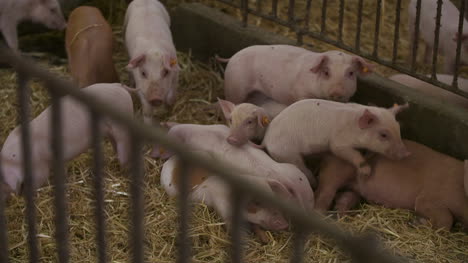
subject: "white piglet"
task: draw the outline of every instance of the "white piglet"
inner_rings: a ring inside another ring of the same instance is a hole
[[[174,46],[170,29],[170,18],[168,12],[160,2],[156,0],[134,0],[129,5],[126,13],[124,25],[125,31],[125,41],[130,59],[127,69],[131,71],[142,105],[143,111],[143,115],[145,123],[152,123],[152,113],[153,107],[163,104],[172,105],[175,101],[177,93],[179,66],[177,60],[176,50]]]
[[[51,29],[64,30],[66,27],[66,22],[63,16],[58,0],[0,0],[0,29],[8,46],[15,51],[18,51],[18,46],[17,25],[21,22],[27,20],[34,22],[43,24]]]
[[[332,51],[317,53],[298,47],[286,45],[259,45],[246,48],[238,52],[229,59],[217,58],[222,61],[228,61],[225,72],[224,90],[226,99],[236,104],[248,101],[249,96],[257,92],[282,104],[289,105],[299,100],[313,98],[341,101],[349,101],[350,97],[355,93],[357,76],[370,73],[373,66],[360,57],[349,55],[339,51]]]
[[[63,147],[63,160],[67,161],[71,160],[87,150],[91,146],[92,136],[90,133],[90,113],[86,106],[80,103],[68,96],[61,98],[61,127]],[[33,188],[37,189],[45,182],[49,175],[49,171],[52,159],[51,140],[51,107],[47,107],[43,112],[30,122],[30,132],[32,167]],[[19,125],[10,133],[5,142],[1,151],[2,172],[4,181],[4,185],[11,192],[19,194],[21,190],[24,177],[22,159],[21,128]],[[126,90],[120,83],[114,83],[110,84],[95,84],[81,90],[82,92],[95,97],[104,102],[112,103],[116,109],[124,114],[133,114],[133,105],[130,94]],[[130,139],[125,128],[107,119],[103,119],[100,124],[101,130],[104,136],[110,137],[117,152],[118,159],[121,165],[126,165],[129,158],[129,151]]]
[[[271,121],[262,143],[266,148],[271,157],[277,161],[295,164],[307,176],[314,186],[315,180],[312,173],[306,166],[303,159],[304,155],[325,153],[330,151],[335,155],[350,162],[357,168],[360,175],[370,175],[371,169],[357,149],[365,149],[382,154],[393,159],[400,159],[410,155],[401,139],[399,125],[394,116],[408,106],[395,106],[390,109],[360,105],[353,103],[344,103],[315,99],[298,101],[284,110]]]

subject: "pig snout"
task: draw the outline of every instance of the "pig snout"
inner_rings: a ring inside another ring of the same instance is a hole
[[[243,140],[238,138],[237,136],[231,135],[229,136],[228,136],[227,140],[229,144],[236,146],[240,146],[246,143],[247,141],[248,140]]]
[[[284,218],[280,217],[273,217],[268,224],[268,228],[274,231],[279,231],[287,229],[289,225],[287,221]]]
[[[155,106],[159,106],[163,104],[163,99],[159,97],[150,97],[148,100],[148,101],[151,105],[157,107]]]
[[[329,95],[329,99],[335,101],[339,102],[343,102],[347,101],[347,97],[343,94],[345,93],[341,91],[332,91]]]
[[[400,160],[405,158],[411,155],[411,153],[409,152],[404,144],[402,144],[390,150],[387,155],[391,158],[396,160]]]

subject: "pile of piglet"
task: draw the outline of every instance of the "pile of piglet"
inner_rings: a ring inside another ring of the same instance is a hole
[[[360,57],[334,50],[320,53],[289,45],[256,45],[240,50],[230,58],[215,57],[221,62],[227,63],[224,75],[224,97],[212,105],[222,112],[227,124],[201,125],[170,122],[161,123],[171,137],[190,146],[191,150],[210,158],[224,159],[237,165],[246,173],[239,176],[280,198],[294,203],[306,212],[318,211],[324,214],[333,207],[342,215],[363,200],[389,207],[414,210],[423,223],[429,223],[436,227],[450,229],[455,219],[468,227],[468,164],[433,150],[416,142],[402,139],[396,115],[409,107],[408,103],[387,108],[363,105],[349,102],[357,88],[357,78],[373,73],[373,65]],[[153,117],[153,109],[164,104],[172,105],[177,97],[178,78],[180,70],[170,28],[170,17],[164,6],[157,0],[134,0],[129,3],[123,27],[126,47],[130,58],[127,69],[131,77],[132,87],[122,85],[113,61],[113,31],[97,7],[79,6],[69,15],[65,41],[70,74],[82,91],[112,105],[125,114],[134,114],[132,94],[137,96],[142,106],[143,121],[151,125],[156,123]],[[65,96],[63,100],[62,127],[64,160],[68,162],[89,149],[91,142],[89,115],[86,107]],[[222,180],[200,167],[192,166],[189,171],[190,199],[213,207],[229,227],[231,209],[229,187]],[[27,18],[44,23],[52,28],[61,28],[65,25],[57,0],[21,0],[22,5],[13,5],[13,0],[0,2],[0,20],[6,21],[5,11],[27,5],[33,9],[12,20],[0,24],[7,43],[12,50],[19,52],[14,28],[19,20]],[[31,136],[42,140],[32,140],[33,187],[40,188],[48,178],[52,156],[50,122],[52,109],[48,108],[30,122]],[[21,130],[18,125],[8,136],[1,150],[2,172],[1,190],[8,193],[21,194],[24,181],[21,150]],[[281,231],[289,228],[288,218],[272,206],[247,196],[242,212],[260,239],[267,242],[264,230]],[[165,160],[161,172],[161,184],[169,196],[177,196],[180,184],[181,161],[168,150],[156,145],[151,153],[151,157]],[[104,135],[111,139],[122,168],[128,164],[130,138],[125,129],[107,119],[102,119],[100,124]],[[390,78],[403,83],[410,83],[412,87],[444,98],[466,107],[468,101],[456,95],[439,93],[435,88],[404,75],[397,75]],[[314,157],[322,160],[317,170],[306,165],[305,159]],[[442,16],[442,32],[450,34],[448,23],[453,16]],[[432,12],[421,12],[422,19],[431,19]],[[451,81],[452,75],[440,75],[443,81]],[[423,8],[429,8],[434,1],[424,1]],[[467,88],[462,78],[460,87]],[[456,12],[450,6],[447,12]],[[443,1],[449,7],[451,2]],[[454,50],[449,47],[440,50]]]

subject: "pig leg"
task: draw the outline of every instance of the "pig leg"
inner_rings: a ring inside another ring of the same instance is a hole
[[[267,234],[266,236],[266,231],[262,229],[259,225],[253,224],[252,225],[252,230],[257,237],[258,237],[262,244],[267,244],[269,241]]]
[[[2,29],[2,33],[7,44],[13,51],[17,52],[18,50],[17,26],[13,19],[9,19],[5,16],[2,20],[1,29]]]
[[[323,178],[319,177],[319,182],[317,190],[315,194],[316,198],[315,203],[315,210],[320,213],[323,214],[330,208],[333,200],[339,187],[338,185],[334,184],[331,183],[333,182],[324,182],[321,180],[325,178]]]
[[[361,176],[369,176],[371,172],[371,168],[370,166],[359,152],[351,148],[343,147],[335,147],[331,144],[331,150],[336,156],[341,158],[349,162],[355,166],[357,170],[358,175]]]
[[[142,106],[143,120],[145,124],[152,125],[153,123],[152,107],[146,100],[144,96],[141,92],[138,92]]]
[[[114,148],[117,154],[117,157],[121,166],[125,167],[128,165],[131,146],[131,140],[129,135],[126,129],[114,123],[113,123],[109,125],[110,129],[109,130],[109,136],[111,139],[113,143]]]
[[[449,209],[445,207],[441,206],[434,202],[435,199],[430,199],[424,196],[420,196],[416,199],[415,206],[415,210],[417,214],[429,219],[431,221],[432,225],[435,229],[445,228],[446,230],[450,230],[453,224],[453,217]]]
[[[361,198],[359,194],[352,191],[345,191],[338,194],[335,200],[335,204],[334,208],[338,213],[339,216],[343,216],[350,210],[359,204],[361,200]]]

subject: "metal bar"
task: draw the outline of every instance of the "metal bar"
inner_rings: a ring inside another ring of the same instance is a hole
[[[276,18],[278,13],[277,14],[278,0],[273,0],[272,3],[272,16]]]
[[[239,189],[232,188],[232,210],[231,208],[232,213],[231,218],[232,222],[231,229],[231,239],[232,241],[231,260],[234,263],[239,263],[243,262],[242,257],[243,259],[243,242],[244,220],[242,214],[242,210],[243,199],[242,197],[243,193],[239,191]]]
[[[464,17],[464,13],[466,8],[465,3],[465,1],[461,1],[459,17],[458,32],[457,42],[456,57],[455,63],[454,67],[455,67],[454,71],[453,82],[452,86],[455,88],[458,87],[458,77],[459,73],[458,71],[460,64],[460,57],[462,45],[463,27]]]
[[[327,0],[323,0],[322,5],[321,23],[321,34],[324,34],[326,31],[326,24],[327,8]]]
[[[300,47],[303,43],[303,37],[304,33],[309,31],[310,21],[311,4],[311,0],[307,0],[306,7],[306,12],[304,18],[304,25],[303,29],[298,31],[297,36],[298,44]]]
[[[241,5],[242,21],[242,26],[245,27],[247,26],[248,20],[248,0],[241,0]]]
[[[143,240],[144,236],[144,228],[143,224],[144,216],[144,204],[143,193],[144,189],[143,184],[143,172],[142,149],[142,144],[139,137],[135,134],[132,133],[131,154],[130,156],[131,160],[131,174],[132,178],[131,182],[132,216],[132,257],[134,263],[143,263],[144,244]]]
[[[0,229],[3,231],[0,231],[0,258],[2,262],[7,263],[9,262],[8,253],[8,245],[7,224],[5,214],[5,205],[6,199],[7,197],[5,192],[0,189]],[[4,184],[4,179],[2,167],[2,162],[0,157],[0,184]]]
[[[189,170],[188,163],[182,159],[179,176],[179,190],[178,205],[179,209],[178,211],[180,224],[179,227],[179,233],[178,238],[179,248],[177,262],[180,263],[185,263],[190,262],[190,243],[188,231],[190,206],[189,208],[189,195],[188,174]]]
[[[378,46],[380,29],[381,15],[382,4],[382,0],[378,0],[377,2],[376,19],[376,24],[374,38],[374,45],[373,56],[378,57]]]
[[[294,27],[294,17],[295,13],[294,12],[295,4],[295,0],[289,0],[288,15],[288,22],[290,25],[290,27]]]
[[[343,41],[343,34],[344,16],[344,10],[345,4],[344,0],[340,0],[339,15],[339,30],[338,41],[341,42]]]
[[[65,169],[63,160],[62,121],[61,103],[60,96],[52,91],[50,92],[51,98],[51,108],[52,112],[51,123],[50,122],[52,140],[51,145],[53,163],[52,167],[54,176],[55,188],[55,201],[56,213],[55,220],[56,230],[55,237],[57,245],[59,262],[67,263],[69,259],[68,240],[68,229],[67,210],[66,187],[65,185],[66,181]]]
[[[39,253],[36,236],[37,236],[36,221],[36,214],[34,202],[35,202],[35,190],[33,186],[32,168],[31,149],[29,116],[30,116],[28,77],[21,71],[19,71],[17,76],[18,80],[18,86],[19,112],[21,128],[22,161],[24,178],[24,191],[26,202],[26,219],[28,226],[28,241],[30,261],[32,263],[38,262]]]
[[[103,188],[104,188],[103,179],[104,173],[102,172],[103,162],[103,153],[101,141],[102,141],[102,136],[99,125],[100,119],[101,119],[99,115],[96,111],[90,111],[91,119],[91,128],[90,133],[92,137],[93,153],[94,192],[96,203],[95,211],[96,225],[96,238],[98,253],[98,262],[103,263],[107,262],[106,250],[105,229],[104,197]]]
[[[419,42],[419,33],[420,27],[419,29],[420,23],[421,4],[421,0],[417,0],[416,11],[416,19],[415,24],[414,39],[412,45],[412,50],[411,67],[411,71],[415,71],[417,54]]]
[[[303,261],[304,247],[307,235],[303,232],[301,232],[299,228],[294,231],[293,242],[293,248],[291,260],[291,263],[302,263]]]
[[[362,19],[363,1],[364,0],[359,0],[358,5],[358,12],[357,27],[355,43],[355,48],[357,52],[360,52],[360,41],[361,33]]]
[[[394,64],[396,64],[398,48],[399,32],[400,22],[401,4],[401,0],[397,0],[396,7],[396,9],[394,33],[393,49],[392,62]]]
[[[439,43],[440,25],[441,15],[441,11],[443,2],[442,0],[438,0],[437,5],[436,24],[435,29],[434,46],[432,52],[433,52],[432,63],[432,78],[436,80],[437,66],[438,51]]]

